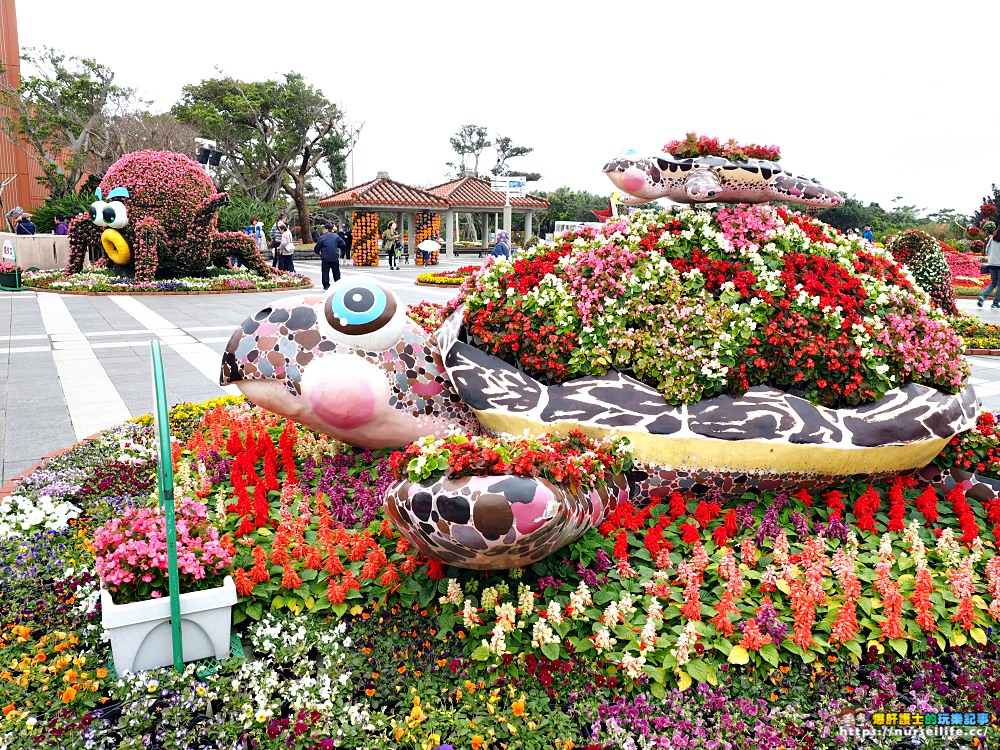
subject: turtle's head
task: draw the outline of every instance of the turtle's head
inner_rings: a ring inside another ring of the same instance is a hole
[[[640,156],[638,151],[630,149],[623,151],[616,157],[604,165],[603,171],[617,188],[625,194],[618,201],[623,204],[638,204],[645,203],[660,197],[660,192],[654,189],[654,182],[649,174],[652,164],[650,160]]]
[[[391,291],[374,280],[357,280],[339,282],[331,294],[315,294],[281,299],[247,318],[231,338],[223,355],[221,384],[236,384],[248,399],[262,407],[302,423],[349,444],[364,448],[397,448],[426,435],[442,436],[454,428],[477,433],[479,424],[468,407],[460,400],[445,372],[436,340],[406,315],[404,306]]]

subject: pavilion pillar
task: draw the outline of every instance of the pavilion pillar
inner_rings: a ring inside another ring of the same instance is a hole
[[[415,248],[416,224],[415,217],[416,215],[413,211],[408,214],[409,229],[408,238],[408,245],[409,255],[411,258],[415,258]]]
[[[531,237],[532,233],[533,211],[528,210],[525,215],[525,226],[524,243],[526,244]]]
[[[338,221],[338,225],[337,230],[340,230],[346,222],[346,217],[345,210],[341,209],[337,211]]]
[[[505,205],[503,213],[503,228],[509,233],[511,232],[512,222],[512,208],[509,203]]]
[[[481,245],[484,249],[489,247],[490,223],[490,213],[484,212],[482,215],[482,241]]]
[[[445,246],[446,256],[455,257],[455,212],[449,208],[445,214]]]

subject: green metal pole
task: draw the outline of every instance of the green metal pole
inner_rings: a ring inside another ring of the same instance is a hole
[[[155,400],[154,418],[158,449],[157,471],[159,500],[165,516],[168,565],[168,582],[170,602],[170,614],[174,665],[177,672],[184,669],[182,638],[175,512],[170,430],[160,341],[154,338],[151,342],[153,383]]]

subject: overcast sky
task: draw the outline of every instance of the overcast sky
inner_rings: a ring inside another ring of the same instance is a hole
[[[161,111],[179,99],[182,85],[222,74],[258,81],[296,70],[364,126],[347,177],[360,184],[386,169],[395,180],[428,186],[445,180],[453,157],[448,138],[464,123],[482,125],[536,151],[510,163],[515,170],[542,172],[541,190],[562,186],[609,195],[612,189],[600,167],[625,147],[652,153],[687,131],[781,147],[783,167],[866,202],[912,204],[932,212],[946,207],[970,214],[1000,178],[1000,107],[996,105],[999,3],[952,0],[946,3],[861,1],[756,3],[721,0],[689,2],[506,0],[502,2],[291,0],[183,0],[88,4],[75,0],[16,0],[21,47],[47,45],[74,55],[92,57],[116,71],[118,83],[136,88]],[[489,150],[480,169],[491,167],[496,156]]]

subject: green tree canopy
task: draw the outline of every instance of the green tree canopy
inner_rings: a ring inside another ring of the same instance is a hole
[[[295,203],[303,233],[309,226],[308,194],[313,190],[313,181],[320,181],[333,190],[343,187],[346,180],[345,161],[357,139],[362,125],[349,123],[343,111],[328,100],[321,90],[307,83],[301,75],[288,72],[282,81],[245,82],[229,77],[210,79],[184,87],[181,100],[171,110],[179,120],[196,128],[201,136],[212,139],[225,154],[220,168],[242,195],[271,203],[284,193]]]

